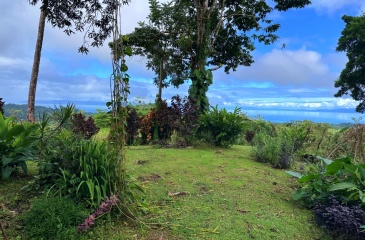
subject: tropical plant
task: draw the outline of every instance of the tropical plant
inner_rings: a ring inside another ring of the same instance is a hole
[[[230,146],[236,142],[239,135],[243,133],[244,127],[244,123],[247,119],[241,113],[241,108],[236,107],[233,112],[229,112],[224,108],[219,110],[217,104],[215,107],[211,107],[211,110],[201,116],[199,120],[199,125],[198,134],[204,133],[205,136],[209,132],[213,138],[214,145],[219,146],[226,147]]]
[[[2,179],[6,179],[18,168],[16,167],[21,167],[24,172],[27,173],[27,165],[26,161],[35,159],[36,151],[37,153],[36,145],[38,141],[38,134],[39,126],[35,124],[25,124],[27,123],[20,124],[15,121],[14,118],[10,117],[4,119],[3,115],[0,113],[0,163],[1,170],[0,175]]]
[[[359,204],[365,204],[365,164],[353,164],[351,157],[344,157],[336,159],[334,161],[318,157],[322,164],[323,168],[311,173],[304,175],[295,172],[287,171],[290,175],[297,177],[299,183],[303,184],[303,186],[299,187],[294,194],[293,198],[296,200],[302,199],[312,207],[315,202],[326,200],[331,195],[335,195],[341,202],[355,202]]]

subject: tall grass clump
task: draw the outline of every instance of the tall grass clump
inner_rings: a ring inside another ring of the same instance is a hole
[[[260,132],[254,141],[254,154],[257,161],[263,162],[267,162],[271,164],[277,168],[286,168],[290,167],[295,160],[296,154],[300,154],[300,151],[309,140],[311,128],[305,123],[292,123],[282,126],[279,130],[276,136],[271,136]]]

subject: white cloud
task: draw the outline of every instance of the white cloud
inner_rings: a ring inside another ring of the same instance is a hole
[[[269,83],[279,86],[291,86],[298,88],[309,85],[313,88],[326,87],[333,87],[333,82],[338,77],[332,74],[329,68],[329,64],[325,62],[325,58],[319,53],[302,47],[301,49],[295,50],[281,50],[275,49],[262,56],[255,57],[256,62],[250,67],[239,67],[237,71],[227,75],[221,71],[215,74],[215,82],[219,81],[222,84],[229,84],[231,81],[239,84],[247,84],[247,82],[256,82],[256,84],[271,82]]]
[[[352,7],[358,9],[360,13],[365,10],[365,4],[363,0],[313,0],[311,6],[312,7],[321,12],[323,11],[327,12],[332,13],[341,9],[345,7]]]
[[[296,98],[292,97],[290,98],[283,99],[277,98],[254,98],[244,99],[246,98],[237,99],[236,101],[227,103],[226,106],[238,106],[243,108],[260,108],[281,109],[289,109],[296,110],[294,109],[313,110],[336,109],[342,108],[351,109],[355,109],[359,102],[349,98],[340,98],[316,97],[308,99],[309,98]]]

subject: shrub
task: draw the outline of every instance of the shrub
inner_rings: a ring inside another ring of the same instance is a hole
[[[174,113],[173,109],[167,105],[166,101],[161,101],[156,108],[151,108],[150,113],[145,116],[142,120],[141,128],[142,142],[145,143],[152,140],[158,140],[162,141],[166,140],[170,138],[175,128],[174,127],[175,122]]]
[[[365,224],[365,213],[360,207],[356,206],[347,206],[340,203],[336,198],[336,197],[331,195],[326,202],[317,203],[314,208],[315,218],[317,224],[323,227],[331,233],[335,237],[340,237],[344,239],[365,239],[365,232],[362,232],[361,226]]]
[[[317,202],[327,199],[330,195],[334,195],[338,199],[344,202],[350,201],[359,204],[365,204],[365,169],[363,164],[353,164],[351,157],[342,157],[344,158],[339,158],[333,161],[328,159],[319,158],[324,167],[318,168],[317,171],[302,175],[295,172],[288,171],[286,172],[298,178],[298,182],[304,185],[297,189],[293,196],[295,200],[303,199],[307,202],[308,206],[312,206]]]
[[[188,145],[192,143],[191,142],[199,125],[198,122],[199,115],[198,114],[198,108],[196,100],[190,97],[186,97],[182,98],[178,95],[172,97],[171,104],[173,109],[174,117],[175,125],[174,123],[174,128],[177,132],[179,137],[183,138],[184,142],[180,144]]]
[[[86,139],[89,139],[99,131],[99,129],[95,124],[93,119],[90,115],[86,120],[86,116],[85,116],[81,113],[75,113],[77,114],[73,114],[71,121],[72,121],[72,131],[76,134],[78,134],[82,136]]]
[[[69,198],[60,198],[43,198],[37,199],[33,202],[32,202],[30,210],[24,214],[25,233],[26,233],[28,239],[76,239],[77,230],[76,226],[86,217],[86,215],[82,206],[77,204]]]
[[[20,124],[16,123],[12,117],[4,118],[0,112],[0,175],[2,179],[6,179],[20,166],[24,172],[27,173],[27,166],[26,161],[34,159],[36,154],[36,145],[38,141],[38,132],[39,126],[36,124],[28,123]]]
[[[261,133],[255,137],[253,150],[254,156],[256,161],[268,163],[277,168],[288,168],[290,165],[292,160],[292,156],[289,151],[290,149],[288,144],[279,137],[274,137]]]
[[[86,200],[88,204],[95,207],[107,196],[111,195],[112,182],[116,180],[115,170],[117,158],[110,153],[106,142],[101,142],[86,140],[78,136],[74,136],[71,132],[64,130],[56,136],[50,139],[44,151],[45,157],[39,164],[39,174],[32,186],[41,191],[48,188],[53,195],[69,196],[73,198],[77,198],[82,200]]]
[[[131,107],[127,106],[127,110],[128,116],[126,120],[127,124],[127,144],[129,145],[133,145],[133,144],[138,137],[138,132],[140,128],[142,123],[141,120],[138,115],[136,109],[135,109]]]
[[[235,108],[233,112],[229,112],[225,109],[218,110],[218,105],[215,106],[211,108],[211,110],[201,116],[199,120],[200,123],[198,131],[200,137],[204,137],[202,135],[203,132],[206,136],[208,132],[213,136],[214,145],[218,146],[227,147],[233,145],[236,141],[239,135],[243,133],[244,125],[245,118],[240,114],[241,112],[240,108]]]

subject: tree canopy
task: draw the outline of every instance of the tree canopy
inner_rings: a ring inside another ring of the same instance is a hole
[[[147,66],[153,69],[156,73],[160,71],[161,58],[164,63],[164,77],[169,79],[170,83],[176,87],[182,84],[186,79],[190,79],[192,83],[189,90],[189,95],[197,100],[201,111],[207,110],[209,106],[206,93],[213,80],[212,71],[222,67],[226,73],[236,70],[238,66],[249,66],[254,62],[251,54],[255,47],[255,43],[271,44],[279,38],[275,33],[281,25],[269,19],[269,15],[273,10],[285,11],[291,8],[300,8],[310,4],[310,0],[274,0],[274,7],[264,0],[176,0],[166,3],[160,3],[156,0],[149,0],[151,13],[148,18],[148,23],[142,22],[130,36],[132,43],[140,54],[145,55],[148,60]]]
[[[360,102],[356,108],[356,112],[364,113],[365,109],[365,36],[365,15],[355,17],[346,15],[341,18],[346,24],[344,30],[342,31],[341,36],[338,41],[337,51],[346,52],[348,59],[348,61],[345,67],[342,71],[337,81],[335,81],[335,87],[339,89],[335,96],[338,97],[349,94],[355,100]]]
[[[64,32],[68,35],[74,34],[76,32],[85,32],[84,41],[78,50],[82,53],[88,53],[89,46],[98,47],[102,45],[106,38],[110,36],[113,30],[113,21],[115,13],[115,9],[117,9],[120,4],[126,4],[130,2],[130,0],[121,0],[117,1],[109,0],[76,0],[72,1],[66,0],[27,0],[31,5],[35,5],[39,2],[41,2],[41,10],[46,10],[46,18],[48,22],[50,22],[53,27],[57,27],[64,30]]]

